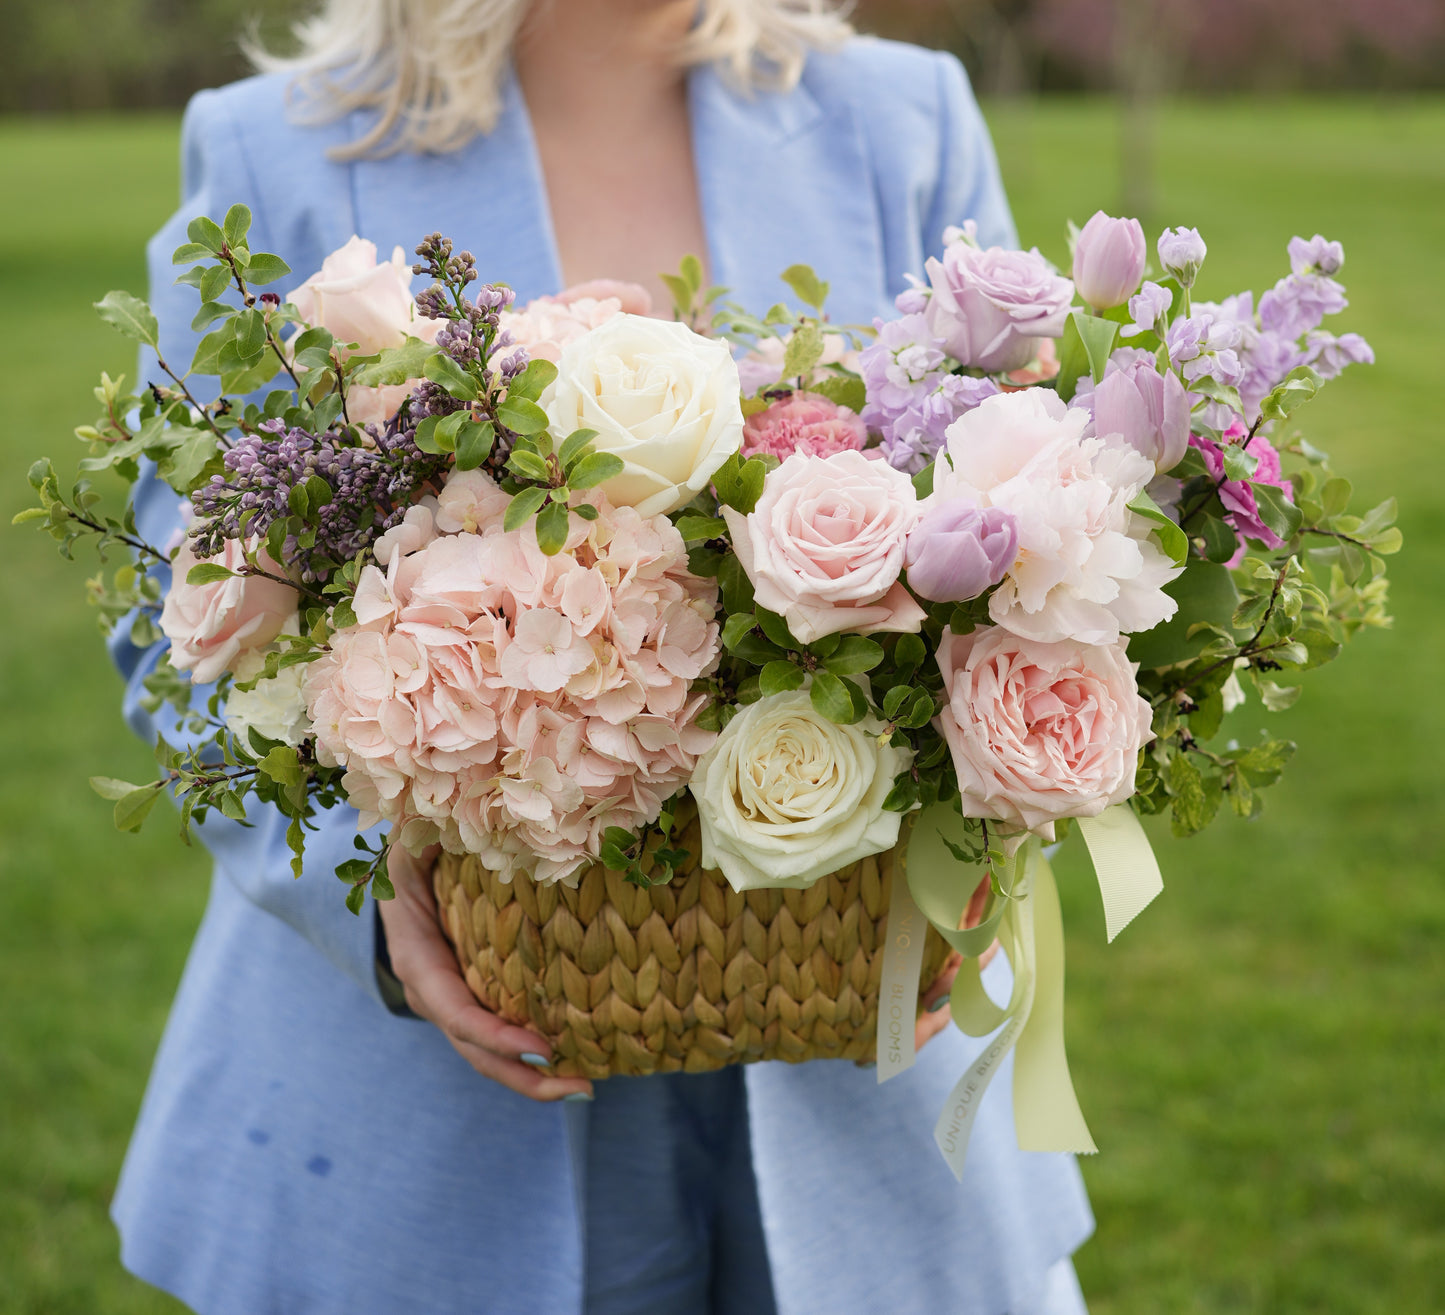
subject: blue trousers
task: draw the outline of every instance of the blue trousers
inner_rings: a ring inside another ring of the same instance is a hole
[[[569,1107],[586,1242],[584,1315],[777,1315],[754,1174],[743,1069],[735,1066],[714,1073],[662,1075],[645,1079],[613,1078],[595,1084],[595,1101]],[[1087,1315],[1071,1262],[1065,1258],[1049,1272],[1037,1304],[1009,1315]],[[877,1315],[839,1311],[834,1315]]]

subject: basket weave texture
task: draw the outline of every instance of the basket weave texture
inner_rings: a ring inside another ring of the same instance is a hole
[[[523,875],[505,883],[473,857],[441,854],[432,873],[438,908],[471,989],[485,1007],[510,1021],[531,1027],[553,1043],[557,1074],[592,1078],[717,1069],[732,1063],[777,1059],[795,1062],[818,1058],[874,1059],[885,928],[897,850],[870,856],[801,890],[733,891],[719,872],[702,870],[697,822],[691,808],[679,811],[676,840],[694,859],[668,883],[643,889],[598,864],[586,870],[577,886],[539,885]],[[949,955],[947,946],[930,927],[926,934],[922,981],[933,981]]]

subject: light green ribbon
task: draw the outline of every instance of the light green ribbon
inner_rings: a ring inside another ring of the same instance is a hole
[[[921,969],[928,925],[913,899],[902,868],[895,866],[886,925],[886,939],[880,980],[876,1050],[877,1079],[880,1084],[910,1068],[916,1059],[916,1022]]]
[[[935,1128],[935,1139],[955,1175],[961,1179],[972,1125],[985,1091],[1010,1051],[1016,1051],[1013,1090],[1014,1115],[1019,1144],[1025,1150],[1091,1153],[1097,1149],[1079,1107],[1068,1066],[1063,1034],[1064,946],[1061,912],[1053,874],[1038,840],[1029,839],[1000,877],[998,891],[991,892],[980,926],[957,931],[975,883],[960,879],[959,862],[944,840],[961,843],[966,824],[952,809],[935,805],[916,818],[904,858],[907,883],[917,907],[952,947],[965,956],[949,998],[953,1020],[969,1036],[996,1035],[953,1089]],[[1110,942],[1162,889],[1162,880],[1148,840],[1132,810],[1120,805],[1080,824],[1098,878]],[[1006,1005],[998,1006],[983,989],[978,957],[998,938],[1013,967],[1013,991]]]

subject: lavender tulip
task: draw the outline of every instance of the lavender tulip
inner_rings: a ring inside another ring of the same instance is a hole
[[[920,597],[937,602],[962,602],[976,597],[1001,580],[1018,555],[1018,526],[1012,514],[1000,508],[980,508],[956,498],[933,503],[910,533],[907,541],[905,559],[908,586]]]
[[[958,240],[946,247],[943,260],[930,259],[925,267],[933,290],[926,313],[931,331],[940,339],[949,355],[962,364],[991,373],[1021,369],[1037,355],[1039,338],[1061,338],[1074,294],[1073,282],[1057,275],[1037,251],[1022,252],[995,247],[980,249]]]
[[[1190,402],[1184,386],[1173,370],[1159,373],[1152,353],[1126,348],[1113,353],[1101,382],[1095,387],[1092,396],[1096,435],[1103,436],[1117,435],[1122,441],[1152,461],[1160,474],[1175,467],[1187,451],[1190,431]]]
[[[1139,220],[1114,218],[1100,210],[1093,215],[1079,234],[1075,245],[1073,265],[1073,279],[1080,295],[1095,310],[1102,311],[1124,304],[1138,287],[1146,266],[1148,245]]]
[[[1207,254],[1207,247],[1197,229],[1180,228],[1176,230],[1166,229],[1160,236],[1157,247],[1161,263],[1167,272],[1175,277],[1182,287],[1188,288],[1192,286]]]

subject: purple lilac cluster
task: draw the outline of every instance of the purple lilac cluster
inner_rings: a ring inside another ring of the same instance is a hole
[[[999,390],[993,380],[951,373],[953,364],[944,353],[942,339],[932,333],[925,315],[917,309],[921,294],[911,289],[896,300],[903,317],[893,321],[875,320],[878,336],[860,355],[859,367],[869,398],[861,416],[866,424],[882,436],[880,450],[890,465],[909,474],[918,473],[932,461],[943,444],[947,428],[957,418]]]
[[[287,537],[285,559],[295,564],[303,583],[315,582],[371,544],[379,535],[400,521],[421,485],[443,477],[450,458],[422,453],[409,434],[392,429],[377,438],[375,447],[351,446],[336,434],[315,435],[272,419],[259,427],[262,432],[241,438],[224,456],[225,475],[217,474],[191,497],[196,518],[191,532],[192,550],[202,559],[220,554],[226,539],[264,538],[273,523],[291,517],[290,492],[313,476],[324,480],[331,490],[331,499],[319,509],[314,542]]]

